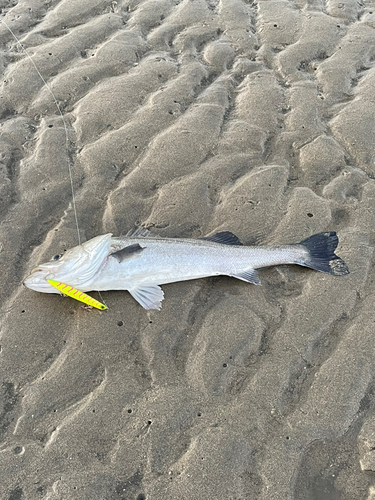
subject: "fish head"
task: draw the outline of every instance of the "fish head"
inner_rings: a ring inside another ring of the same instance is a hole
[[[103,265],[107,258],[109,253],[112,233],[109,234],[98,236],[86,242],[67,251],[62,255],[55,255],[51,261],[40,265],[31,272],[24,282],[25,286],[36,291],[46,293],[60,293],[46,280],[54,280],[78,288],[82,288],[89,287],[99,269]]]

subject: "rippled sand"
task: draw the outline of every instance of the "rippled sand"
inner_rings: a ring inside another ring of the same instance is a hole
[[[341,0],[314,1],[178,0],[65,0],[49,2],[22,0],[10,7],[5,1],[1,16],[19,38],[33,60],[28,59],[5,26],[0,23],[1,54],[0,267],[1,324],[0,355],[0,497],[9,500],[115,500],[201,500],[369,500],[375,498],[374,335],[374,270],[371,266],[375,223],[375,138],[374,106],[375,14],[367,1]],[[224,277],[166,285],[162,312],[145,312],[127,292],[104,292],[108,312],[88,311],[71,299],[31,292],[21,282],[33,266],[78,243],[68,168],[71,164],[81,240],[106,232],[122,234],[140,224],[163,236],[198,237],[219,230],[231,230],[246,244],[292,243],[324,230],[337,230],[341,242],[337,253],[347,261],[351,273],[341,279],[288,265],[261,271],[262,288]],[[55,103],[32,63],[50,86],[64,116],[69,140]]]

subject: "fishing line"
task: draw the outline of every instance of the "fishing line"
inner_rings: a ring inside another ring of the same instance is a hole
[[[102,303],[107,307],[107,309],[109,308],[107,304],[103,298],[99,290],[97,290],[97,294],[98,293]]]
[[[26,49],[22,44],[10,27],[0,18],[1,23],[4,25],[11,34],[23,52],[31,62],[40,78],[47,89],[51,95],[61,118],[64,127],[65,135],[66,147],[68,155],[67,163],[68,167],[71,188],[72,196],[72,201],[73,209],[74,213],[79,245],[81,244],[80,233],[79,229],[77,212],[76,207],[76,201],[73,180],[71,164],[68,151],[69,149],[69,141],[68,132],[65,120],[60,107],[56,98],[52,90],[49,86],[31,57]]]
[[[76,200],[73,179],[71,163],[69,156],[69,142],[68,131],[65,119],[57,100],[55,95],[36,65],[27,50],[12,30],[7,24],[7,23],[0,18],[0,21],[6,28],[10,33],[22,51],[27,57],[30,61],[34,68],[37,73],[50,94],[61,118],[65,132],[65,136],[66,148],[68,155],[67,163],[69,175],[71,189],[72,195],[72,203],[74,214],[78,238],[78,244],[81,245],[80,232],[79,228],[77,211],[76,206]],[[107,309],[108,307],[101,295],[100,291],[98,291],[100,297]],[[87,296],[92,300],[91,297]]]

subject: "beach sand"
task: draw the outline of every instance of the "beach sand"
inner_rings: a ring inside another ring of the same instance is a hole
[[[21,0],[13,6],[3,1],[1,17],[25,46],[32,62],[0,22],[2,81],[1,85],[0,236],[0,498],[7,500],[201,500],[362,500],[375,498],[374,269],[371,265],[375,231],[374,96],[375,74],[375,15],[368,1],[340,0],[317,1],[175,0],[54,0],[49,2]],[[224,277],[166,285],[162,312],[144,311],[127,292],[103,292],[108,312],[90,311],[69,298],[33,292],[21,284],[33,267],[78,243],[68,165],[75,190],[78,224],[82,241],[103,233],[123,234],[140,224],[165,237],[198,237],[224,230],[232,231],[246,244],[295,243],[319,231],[337,231],[340,241],[337,253],[347,262],[351,274],[340,278],[289,265],[261,271],[262,288]],[[65,118],[68,140],[55,102],[40,76],[49,84]]]

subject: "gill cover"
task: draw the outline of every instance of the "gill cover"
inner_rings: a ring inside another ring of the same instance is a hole
[[[72,286],[79,287],[88,284],[94,277],[105,260],[108,255],[111,243],[112,232],[107,234],[95,237],[82,244],[67,251],[60,260],[60,265],[56,273],[54,273],[53,279],[66,283]]]

